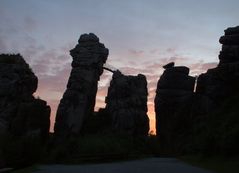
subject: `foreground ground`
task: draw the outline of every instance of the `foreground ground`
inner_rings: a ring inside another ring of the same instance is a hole
[[[210,173],[210,171],[209,171],[189,165],[183,162],[173,158],[148,158],[146,159],[136,160],[132,161],[128,161],[113,163],[92,164],[78,165],[41,165],[36,168],[37,169],[32,172],[37,173],[77,173],[81,172],[88,173],[111,173],[115,172],[120,173],[133,173],[131,172],[138,173]]]

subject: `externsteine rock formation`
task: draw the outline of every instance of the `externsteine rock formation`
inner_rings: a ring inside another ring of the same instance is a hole
[[[178,134],[178,130],[182,129],[183,125],[186,129],[190,124],[190,122],[182,122],[185,120],[189,118],[189,117],[180,114],[180,110],[184,109],[185,103],[189,103],[192,98],[194,88],[195,78],[188,75],[189,73],[189,68],[182,66],[174,66],[174,63],[170,63],[164,66],[165,70],[158,82],[157,87],[155,100],[156,122],[156,130],[160,138],[161,150],[167,153],[172,153],[178,144],[174,142],[177,134]]]
[[[124,134],[134,135],[147,136],[149,129],[149,120],[147,114],[147,98],[148,94],[146,77],[144,75],[140,74],[136,76],[128,76],[124,75],[119,71],[115,71],[112,78],[106,99],[106,109],[107,113],[111,116],[112,122],[112,128],[114,132]]]
[[[239,82],[239,27],[229,28],[225,30],[225,35],[221,37],[219,41],[222,45],[222,48],[219,55],[219,59],[220,61],[218,67],[211,69],[208,70],[205,74],[201,74],[198,79],[196,92],[201,95],[204,95],[211,99],[214,103],[218,106],[228,97],[233,95],[238,90]]]
[[[81,35],[78,43],[75,48],[70,51],[70,55],[73,57],[71,74],[68,81],[67,88],[60,102],[57,112],[55,126],[54,128],[56,136],[65,137],[69,135],[79,135],[85,118],[89,116],[93,113],[95,104],[95,100],[97,89],[98,81],[103,71],[103,64],[106,62],[108,54],[108,50],[103,44],[99,42],[99,38],[94,34],[90,33]]]
[[[233,103],[234,105],[235,96],[239,96],[238,88],[239,88],[239,27],[229,28],[225,30],[225,35],[220,38],[219,42],[223,44],[219,56],[220,63],[216,68],[210,69],[205,73],[200,75],[197,80],[195,92],[193,94],[194,78],[187,76],[188,72],[185,67],[181,72],[185,71],[184,75],[180,75],[175,68],[173,63],[166,65],[166,69],[158,82],[157,92],[155,100],[155,105],[157,125],[157,134],[159,134],[162,153],[174,155],[178,154],[194,152],[204,152],[209,153],[213,151],[216,152],[235,153],[239,150],[234,147],[237,139],[231,139],[230,136],[224,136],[225,134],[233,136],[239,135],[237,130],[238,122],[237,124],[238,119],[230,109],[234,110]],[[226,107],[227,112],[220,113],[221,108],[228,104],[227,100],[232,104],[231,108]],[[228,140],[227,144],[223,141]],[[173,73],[174,75],[169,75]],[[219,119],[214,118],[219,117]]]
[[[26,135],[38,135],[44,140],[48,137],[50,122],[50,108],[44,100],[34,98],[33,93],[37,90],[38,80],[32,71],[29,66],[24,60],[20,54],[14,55],[1,54],[0,57],[0,133],[9,133],[13,135],[21,136]]]

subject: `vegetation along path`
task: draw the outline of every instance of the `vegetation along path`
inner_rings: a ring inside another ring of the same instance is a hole
[[[111,173],[115,172],[120,173],[133,173],[131,172],[138,173],[210,173],[209,171],[199,168],[191,166],[183,162],[173,158],[147,158],[147,159],[128,161],[113,163],[90,164],[80,165],[43,165],[39,166],[37,170],[33,172],[36,173],[77,173],[81,172],[86,173]]]

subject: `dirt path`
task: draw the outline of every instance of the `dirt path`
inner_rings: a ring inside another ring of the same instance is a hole
[[[185,163],[173,158],[148,158],[146,159],[138,160],[121,162],[113,163],[93,164],[79,165],[42,165],[37,168],[39,169],[33,172],[35,173],[210,173],[210,171],[204,170],[203,169],[191,166]]]

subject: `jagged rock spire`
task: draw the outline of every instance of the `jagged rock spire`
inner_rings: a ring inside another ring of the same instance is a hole
[[[108,50],[103,44],[99,42],[99,38],[95,34],[91,33],[81,35],[77,45],[74,49],[70,50],[70,55],[73,57],[71,74],[68,81],[67,88],[59,104],[57,112],[55,125],[54,129],[57,136],[65,136],[74,134],[79,135],[81,131],[82,125],[86,117],[93,113],[95,104],[95,100],[97,89],[98,81],[103,71],[103,64],[106,62],[108,54]]]

